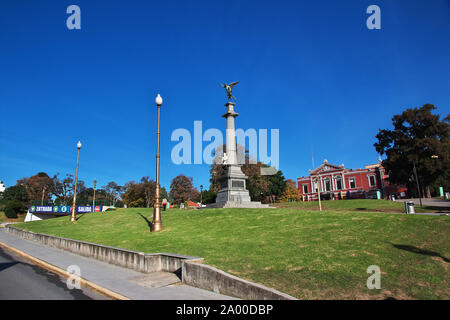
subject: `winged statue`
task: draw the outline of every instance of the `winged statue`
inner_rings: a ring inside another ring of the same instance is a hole
[[[225,84],[221,84],[222,87],[226,89],[228,100],[229,102],[232,99],[237,102],[236,98],[232,95],[232,91],[233,87],[237,85],[240,82],[238,81],[228,84],[226,82]]]

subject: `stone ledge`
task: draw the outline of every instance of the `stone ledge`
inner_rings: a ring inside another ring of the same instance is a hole
[[[145,273],[161,271],[181,273],[182,264],[183,260],[201,261],[204,258],[187,256],[168,253],[147,253],[99,244],[44,234],[36,233],[10,226],[4,228],[9,232],[21,238],[41,243],[48,246],[68,251],[79,255],[84,256],[134,270]]]
[[[297,299],[289,295],[283,293],[271,288],[236,277],[221,270],[207,265],[190,261],[184,261],[182,271],[182,282],[186,284],[208,290],[225,295],[232,296],[248,300],[297,300]]]

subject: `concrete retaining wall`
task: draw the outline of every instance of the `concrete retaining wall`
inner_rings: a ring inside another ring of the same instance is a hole
[[[216,268],[196,262],[188,261],[183,261],[182,278],[183,283],[222,294],[237,297],[248,300],[295,300],[295,298],[293,297],[278,291],[234,276]]]
[[[36,233],[16,228],[11,226],[7,226],[6,230],[15,235],[24,239],[39,242],[48,246],[68,251],[77,254],[127,268],[146,273],[161,271],[172,272],[181,272],[182,264],[183,260],[191,259],[197,261],[204,260],[200,258],[167,253],[155,253],[149,254],[141,252],[83,241],[65,238],[49,235]]]
[[[183,283],[203,289],[226,295],[249,300],[290,300],[296,298],[275,290],[234,276],[223,271],[207,265],[201,264],[203,258],[167,253],[146,253],[66,238],[32,232],[13,227],[8,225],[4,228],[9,232],[21,238],[42,243],[48,246],[57,248],[72,252],[84,256],[145,273],[161,271],[172,272],[181,275]]]

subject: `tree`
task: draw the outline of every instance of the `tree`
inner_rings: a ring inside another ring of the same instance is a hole
[[[176,204],[185,201],[195,199],[198,197],[198,192],[193,186],[193,177],[187,177],[181,173],[171,181],[170,190],[170,196]]]
[[[146,206],[145,195],[144,189],[142,184],[139,184],[133,181],[131,181],[125,184],[126,191],[122,196],[123,203],[124,202],[129,207],[144,207]]]
[[[296,184],[296,182],[290,179],[289,179],[287,180],[286,181],[286,188],[281,197],[282,202],[283,201],[287,201],[291,200],[298,201],[300,200],[300,196],[299,196]]]
[[[6,217],[13,219],[17,218],[17,214],[22,213],[23,213],[26,211],[26,207],[23,203],[16,200],[11,200],[13,201],[8,201],[5,206],[5,213]]]
[[[117,184],[116,182],[112,181],[113,182],[109,182],[106,186],[103,186],[104,191],[105,190],[111,201],[111,205],[115,206],[114,205],[116,201],[123,191],[123,187]]]
[[[149,178],[151,177],[145,176],[141,178],[141,184],[143,185],[143,189],[145,198],[146,207],[149,208],[152,206],[155,201],[156,184],[157,183],[153,180]]]
[[[202,203],[205,204],[215,203],[216,198],[218,193],[212,190],[203,190],[202,195]],[[200,200],[199,197],[198,200]]]
[[[28,193],[24,185],[15,185],[17,186],[12,186],[5,189],[3,193],[3,200],[8,201],[17,201],[25,205],[29,205],[29,198]]]
[[[426,104],[419,108],[407,109],[399,115],[396,115],[392,118],[393,130],[380,129],[376,137],[377,141],[374,145],[377,152],[388,157],[381,163],[389,174],[390,183],[405,184],[411,187],[415,188],[415,183],[413,180],[413,167],[416,166],[418,178],[423,192],[426,188],[429,194],[429,187],[436,181],[444,176],[444,181],[450,181],[450,162],[449,158],[450,148],[450,115],[448,115],[441,121],[439,115],[434,115],[431,111],[437,109],[434,105]],[[431,156],[439,156],[437,160]]]
[[[42,199],[42,196],[44,196],[44,201],[48,201],[51,197],[54,192],[54,183],[53,179],[48,176],[45,172],[39,172],[39,173],[29,178],[23,178],[17,181],[17,185],[23,185],[26,189],[30,201],[41,204],[40,203]]]
[[[62,180],[58,178],[59,173],[53,177],[54,191],[54,193],[56,197],[56,202],[64,205],[68,205],[73,197],[74,183],[73,175],[71,174],[66,174],[66,177]]]
[[[154,206],[155,198],[156,182],[149,177],[147,176],[141,178],[141,182],[139,183],[132,181],[126,183],[123,188],[125,191],[122,196],[122,200],[129,207],[145,207],[149,208]],[[160,199],[168,198],[167,192],[165,188],[161,186],[160,191]]]
[[[276,198],[278,198],[282,196],[286,189],[286,181],[284,176],[283,175],[282,171],[278,170],[275,174],[271,175],[266,175],[265,178],[267,179],[268,183],[268,191],[271,203],[272,202],[274,202]],[[262,166],[266,167],[270,166],[264,165]]]
[[[5,189],[3,193],[3,197],[1,201],[1,206],[5,213],[8,218],[16,218],[18,213],[21,213],[25,211],[29,204],[29,198],[28,193],[24,185],[15,185],[17,186],[12,186]]]

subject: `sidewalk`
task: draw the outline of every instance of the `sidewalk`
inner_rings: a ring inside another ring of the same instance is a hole
[[[205,290],[185,285],[177,281],[173,274],[159,272],[152,274],[146,274],[74,254],[69,252],[22,239],[9,234],[5,229],[0,228],[0,242],[66,271],[70,265],[76,265],[80,267],[82,278],[109,290],[131,299],[144,300],[227,300],[236,298],[218,294]]]

